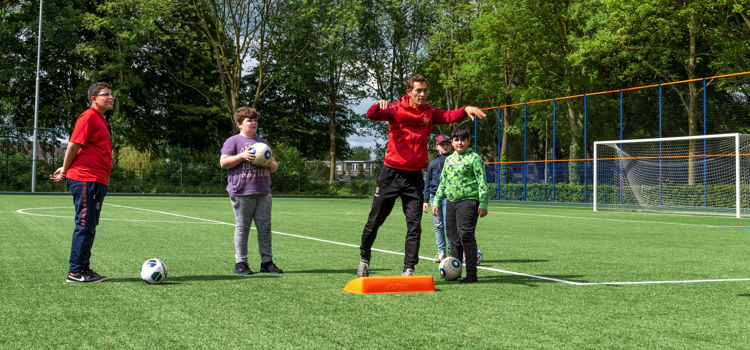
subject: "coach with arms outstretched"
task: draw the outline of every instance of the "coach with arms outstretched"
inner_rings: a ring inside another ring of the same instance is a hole
[[[371,249],[376,238],[378,230],[390,213],[397,197],[401,198],[407,225],[405,244],[405,255],[402,276],[414,276],[414,266],[418,263],[418,258],[421,230],[421,224],[424,181],[421,172],[428,164],[427,143],[434,124],[447,124],[459,121],[467,116],[483,118],[486,114],[477,107],[468,106],[448,111],[434,107],[426,103],[429,83],[423,75],[416,75],[407,80],[406,95],[401,96],[398,102],[389,103],[383,99],[378,101],[367,110],[367,119],[388,122],[389,126],[387,151],[381,171],[378,177],[371,210],[361,238],[360,259],[357,271],[358,277],[365,277],[369,275],[369,267],[371,256]]]

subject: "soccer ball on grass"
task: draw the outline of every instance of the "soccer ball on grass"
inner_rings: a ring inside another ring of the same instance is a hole
[[[439,272],[441,277],[447,281],[451,281],[455,280],[461,276],[462,270],[462,264],[457,258],[453,257],[449,257],[442,260],[439,265]]]
[[[148,260],[144,262],[141,268],[140,275],[143,281],[150,284],[155,284],[162,283],[167,277],[168,269],[166,264],[159,259],[154,258]]]

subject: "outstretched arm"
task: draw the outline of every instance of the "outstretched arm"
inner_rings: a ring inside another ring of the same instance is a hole
[[[484,118],[486,115],[484,111],[477,107],[471,106],[467,106],[456,109],[448,111],[433,107],[433,124],[448,124],[460,121],[465,117],[469,117],[472,121],[476,117],[480,118]]]
[[[384,100],[378,100],[369,108],[366,114],[367,118],[374,121],[389,121],[392,114],[391,108],[390,110],[388,101]]]
[[[466,106],[464,110],[465,110],[466,115],[473,121],[475,117],[480,118],[480,119],[486,117],[486,113],[479,108],[478,107],[470,106]]]

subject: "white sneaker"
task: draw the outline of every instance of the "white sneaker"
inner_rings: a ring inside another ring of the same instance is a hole
[[[443,251],[439,251],[436,255],[434,259],[433,260],[434,263],[439,263],[444,259],[446,258],[446,253]]]
[[[360,260],[357,270],[357,277],[368,277],[369,275],[369,261],[364,260]]]
[[[483,258],[483,254],[481,250],[479,249],[477,249],[477,266],[479,266]],[[463,259],[464,263],[466,261],[466,257],[464,252]]]
[[[401,276],[414,276],[414,270],[411,268],[407,268],[402,272]]]

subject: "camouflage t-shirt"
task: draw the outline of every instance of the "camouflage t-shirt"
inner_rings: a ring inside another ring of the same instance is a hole
[[[439,185],[432,204],[441,203],[443,198],[447,198],[450,202],[455,202],[463,200],[479,200],[479,209],[487,209],[488,205],[488,187],[485,178],[485,172],[483,163],[481,157],[471,149],[468,149],[462,153],[455,152],[446,158],[441,175],[440,185]]]

